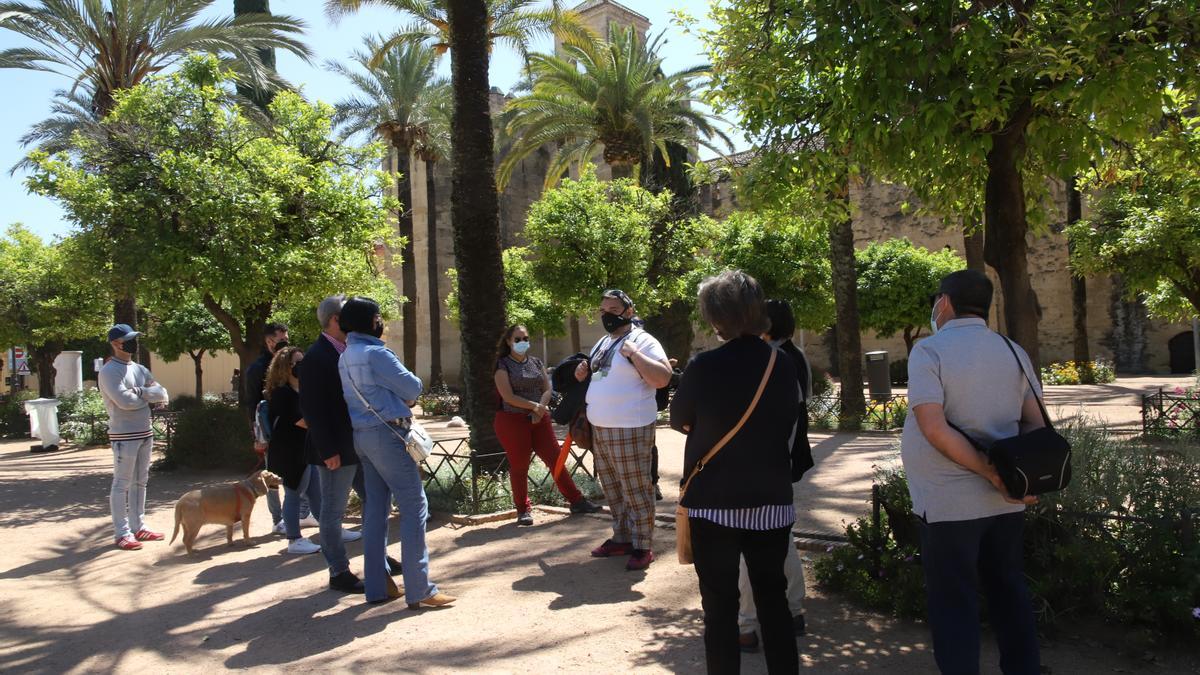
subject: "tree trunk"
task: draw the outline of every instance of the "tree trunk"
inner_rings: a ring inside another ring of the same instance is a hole
[[[860,429],[866,406],[863,391],[863,374],[859,311],[857,303],[857,276],[854,251],[854,238],[851,217],[847,208],[847,214],[841,221],[830,225],[829,232],[833,285],[836,307],[836,329],[838,371],[840,376],[842,402],[839,429]],[[844,198],[849,206],[849,189],[846,185]]]
[[[258,358],[264,347],[265,326],[272,310],[272,302],[266,302],[259,305],[239,319],[218,303],[211,295],[205,294],[201,299],[202,303],[224,328],[229,333],[232,350],[239,355],[239,370],[245,375],[249,366]]]
[[[578,353],[582,351],[579,317],[573,315],[568,319],[572,353]]]
[[[439,262],[439,256],[437,232],[436,184],[434,173],[436,164],[430,159],[426,164],[427,220],[428,274],[430,327],[428,336],[430,347],[430,387],[442,384],[443,380],[440,343],[441,339],[440,329],[441,313],[440,279],[441,273]]]
[[[62,351],[65,346],[61,343],[53,342],[37,347],[32,347],[29,351],[36,365],[39,384],[39,398],[55,398],[54,384],[56,376],[55,359]]]
[[[236,86],[238,94],[250,100],[265,113],[274,97],[274,91],[261,89],[239,81]],[[269,0],[233,0],[235,18],[247,14],[270,14]],[[258,56],[268,70],[274,72],[276,68],[276,56],[274,50],[270,48],[257,49]]]
[[[921,326],[910,326],[912,325],[904,327],[903,336],[906,346],[906,357],[911,354],[916,339],[920,337],[921,331]]]
[[[976,222],[964,222],[964,246],[967,268],[982,273],[986,274],[984,254],[984,229]]]
[[[647,275],[651,287],[657,290],[662,279],[679,277],[691,271],[694,261],[672,260],[677,225],[699,214],[699,203],[695,189],[687,173],[688,148],[677,143],[668,143],[667,148],[670,164],[657,151],[649,162],[644,160],[640,180],[643,187],[655,194],[670,190],[672,198],[669,214],[663,220],[651,224],[651,259]],[[691,353],[694,337],[692,318],[694,297],[684,297],[673,300],[653,314],[645,317],[647,330],[661,342],[667,354],[685,364]]]
[[[417,329],[416,310],[416,270],[414,262],[414,233],[412,203],[412,188],[410,158],[410,148],[406,145],[396,144],[394,148],[396,153],[396,197],[401,203],[398,212],[398,233],[404,240],[401,252],[401,292],[406,301],[401,305],[402,335],[402,358],[405,366],[412,371],[416,370]]]
[[[470,444],[474,454],[502,452],[493,429],[496,401],[493,377],[495,343],[505,327],[506,290],[501,255],[498,197],[495,182],[494,139],[489,106],[489,14],[487,0],[446,0],[448,19],[452,45],[451,63],[454,104],[452,121],[453,169],[451,205],[456,265],[458,271],[465,411],[470,428]]]
[[[1070,270],[1072,301],[1074,360],[1078,362],[1091,362],[1087,325],[1087,295],[1086,278]],[[1072,225],[1082,219],[1082,210],[1081,195],[1077,187],[1077,178],[1073,176],[1067,182],[1067,225]],[[1068,236],[1068,247],[1069,257],[1074,255],[1074,241]]]
[[[114,303],[114,324],[118,324],[123,323],[137,329],[137,308],[135,292],[131,289],[127,289]],[[134,356],[134,361],[139,360],[140,354]]]
[[[985,191],[985,261],[998,273],[1004,300],[1004,326],[1006,334],[1025,349],[1035,369],[1040,365],[1038,327],[1041,311],[1028,270],[1027,243],[1028,223],[1021,165],[1025,149],[1025,130],[1033,109],[1027,103],[1018,110],[1005,130],[993,135],[992,147],[987,156],[988,172]]]
[[[195,398],[202,401],[204,392],[203,387],[203,375],[202,360],[205,352],[201,350],[195,353],[189,352],[189,357],[190,355],[194,362],[195,388]]]

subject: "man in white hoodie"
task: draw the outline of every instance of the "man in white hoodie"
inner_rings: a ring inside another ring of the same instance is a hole
[[[98,376],[99,385],[109,417],[109,435],[114,457],[114,475],[110,495],[110,504],[117,547],[126,550],[139,550],[143,541],[163,541],[164,535],[146,528],[143,522],[151,454],[154,437],[151,421],[150,405],[168,402],[167,390],[155,382],[148,368],[132,361],[139,348],[137,337],[141,334],[126,324],[116,324],[107,333],[114,355],[101,369]]]

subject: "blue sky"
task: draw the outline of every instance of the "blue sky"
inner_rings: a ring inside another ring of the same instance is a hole
[[[0,69],[0,91],[7,92],[5,104],[0,109],[0,226],[19,221],[46,238],[67,233],[70,227],[59,207],[49,199],[27,193],[24,186],[25,175],[22,171],[10,176],[9,171],[27,151],[20,146],[19,139],[31,125],[47,116],[54,91],[68,87],[70,80],[50,73]],[[275,0],[270,4],[275,13],[292,15],[305,21],[308,29],[306,38],[315,55],[310,65],[288,54],[279,54],[278,69],[283,76],[301,87],[306,97],[333,103],[350,93],[349,86],[336,76],[325,71],[320,65],[329,59],[343,60],[361,44],[362,36],[395,28],[402,22],[396,13],[378,8],[369,8],[336,24],[329,22],[323,13],[321,0]],[[700,19],[705,20],[709,0],[642,0],[623,3],[651,19],[653,34],[665,29],[667,42],[663,52],[668,72],[705,62],[699,41],[671,24],[672,10],[682,10]],[[507,92],[518,78],[519,59],[507,50],[497,49],[489,72],[492,85]],[[14,34],[0,29],[0,49],[21,45],[24,41]],[[218,0],[213,7],[216,14],[232,13],[232,0]],[[539,51],[550,51],[553,43],[549,39],[534,47]],[[739,148],[744,147],[739,134],[731,133]],[[449,76],[449,59],[442,64]]]

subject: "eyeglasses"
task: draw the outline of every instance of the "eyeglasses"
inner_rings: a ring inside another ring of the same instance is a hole
[[[530,338],[527,336],[523,337],[515,338],[513,340],[514,343],[525,342],[530,342]]]

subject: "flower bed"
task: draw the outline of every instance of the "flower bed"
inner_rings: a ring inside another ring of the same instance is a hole
[[[1072,361],[1053,363],[1041,369],[1041,377],[1043,385],[1107,384],[1115,381],[1115,371],[1113,365],[1109,362],[1101,360],[1097,361],[1080,362]]]

